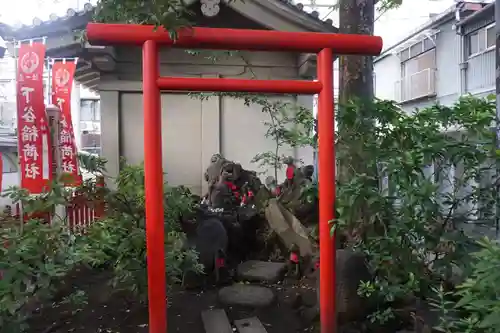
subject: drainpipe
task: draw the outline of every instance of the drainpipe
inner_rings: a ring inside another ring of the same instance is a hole
[[[465,58],[465,37],[463,33],[463,27],[461,26],[457,28],[457,33],[459,37],[459,71],[460,69],[459,77],[459,94],[464,96],[467,92],[467,79],[466,75],[467,73],[468,63]]]
[[[459,96],[465,95],[467,91],[467,68],[468,64],[465,59],[465,38],[462,26],[455,26],[458,37],[458,48],[459,86],[459,90],[458,92]],[[449,161],[444,162],[446,166],[443,168],[442,173],[444,175],[445,181],[441,183],[441,191],[444,193],[452,193],[456,190],[460,196],[466,194],[468,189],[468,184],[460,187],[461,188],[456,188],[453,179],[460,174],[460,165],[456,165]],[[453,213],[465,210],[470,210],[470,207],[466,204],[461,204],[455,208]],[[461,19],[459,10],[456,11],[456,20],[458,23]],[[442,203],[441,207],[447,210],[451,209],[446,204]]]
[[[460,39],[459,56],[459,62],[460,74],[459,78],[460,86],[460,95],[462,96],[468,93],[468,86],[467,77],[468,63],[466,57],[466,38],[465,34],[463,30],[463,26],[459,26],[457,30]],[[477,220],[480,218],[478,210],[479,208],[479,203],[475,202],[467,202],[462,205],[457,209],[464,209],[472,213],[467,215],[471,221]],[[474,179],[470,179],[459,191],[460,195],[466,195],[471,194],[473,190],[481,185]],[[450,172],[456,172],[456,166],[450,165]]]

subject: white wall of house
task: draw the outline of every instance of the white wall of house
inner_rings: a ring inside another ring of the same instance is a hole
[[[451,16],[447,22],[435,27],[430,27],[421,33],[411,37],[409,41],[397,46],[375,61],[374,68],[376,74],[375,91],[378,98],[397,100],[405,111],[411,112],[416,108],[423,108],[431,105],[438,101],[444,105],[449,105],[455,102],[460,94],[461,84],[460,65],[460,37],[454,28],[454,20]]]
[[[375,96],[381,99],[396,100],[396,86],[397,82],[401,76],[401,63],[399,58],[397,55],[389,54],[382,59],[376,62],[374,66],[375,80]]]
[[[436,88],[436,97],[439,102],[444,105],[450,105],[454,103],[461,94],[460,91],[461,87],[460,68],[459,64],[461,60],[460,56],[462,51],[460,44],[460,37],[457,33],[454,27],[455,21],[453,20],[444,24],[439,27],[439,32],[436,36],[435,42],[436,46],[435,64],[436,72],[435,84]]]
[[[434,33],[433,46],[428,41],[426,46],[425,41],[428,37],[424,34],[420,36],[415,36],[412,42],[401,45],[376,61],[374,66],[376,75],[375,91],[378,98],[393,99],[400,103],[403,110],[411,112],[417,108],[424,108],[438,102],[443,105],[453,105],[462,94],[471,93],[482,98],[494,89],[495,68],[494,63],[494,36],[491,23],[480,29],[476,28],[462,37],[457,32],[454,17],[450,17],[447,21],[427,31]],[[456,190],[458,196],[466,196],[477,183],[472,181],[456,189],[453,181],[454,177],[461,178],[463,173],[464,164],[459,163],[441,171],[439,188],[442,193],[447,193]],[[467,202],[457,208],[457,212],[464,212],[475,211],[479,203]],[[430,166],[423,171],[430,175],[434,168]],[[490,230],[480,230],[481,234],[489,234]],[[481,218],[472,213],[471,218]],[[484,178],[492,177],[485,173]],[[460,66],[461,61],[464,65]]]
[[[15,60],[7,53],[3,59],[0,59],[0,123],[1,121],[0,127],[9,128],[14,128],[16,125],[16,99],[15,66]]]

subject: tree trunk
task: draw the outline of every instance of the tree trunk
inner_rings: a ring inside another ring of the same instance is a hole
[[[374,96],[373,77],[373,58],[369,56],[342,56],[340,59],[340,69],[339,94],[340,104],[345,103],[351,98],[356,97],[365,100],[372,100]],[[364,34],[373,35],[374,29],[374,21],[375,5],[374,0],[340,0],[340,14],[340,33],[349,34]]]
[[[347,105],[350,100],[355,100],[359,103],[370,103],[374,98],[373,73],[373,56],[340,56],[339,76],[339,127],[337,149],[339,154],[338,175],[339,181],[343,183],[348,182],[352,175],[362,173],[373,174],[373,170],[366,170],[366,166],[363,162],[363,136],[358,133],[361,127],[368,132],[373,124],[368,114],[370,107],[361,107],[356,115],[355,126],[351,117],[345,117],[343,105]],[[347,34],[364,34],[373,35],[374,29],[374,22],[375,4],[374,0],[340,0],[339,4],[340,28],[340,33]],[[363,126],[359,126],[359,121],[364,122]],[[351,120],[343,122],[347,119]]]
[[[365,152],[364,145],[365,137],[364,133],[370,133],[374,124],[370,113],[372,108],[367,105],[372,102],[374,97],[373,73],[373,57],[369,56],[348,56],[340,57],[339,76],[339,113],[338,138],[336,151],[338,152],[338,180],[340,184],[346,184],[356,175],[364,174],[372,177],[365,180],[372,183],[365,186],[377,186],[377,170],[367,166],[364,157]],[[373,35],[374,29],[375,0],[339,0],[340,33],[347,34],[362,34]],[[354,233],[363,236],[363,228],[369,225],[370,215],[368,204],[364,202],[355,208],[351,218],[359,230]],[[347,109],[342,105],[347,105],[352,99],[360,106],[355,114],[349,114],[345,113]],[[366,108],[362,105],[366,103]]]

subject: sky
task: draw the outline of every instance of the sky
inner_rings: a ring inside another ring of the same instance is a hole
[[[376,13],[375,34],[382,37],[384,41],[384,48],[390,47],[405,37],[421,25],[428,21],[430,14],[437,14],[443,12],[453,4],[455,0],[403,0],[403,5],[396,9],[383,13]],[[34,17],[38,18],[42,20],[48,20],[51,14],[55,14],[59,16],[64,16],[69,8],[77,9],[82,9],[86,2],[94,3],[98,0],[17,0],[9,2],[9,6],[4,6],[0,14],[0,21],[11,25],[22,24],[32,24]],[[338,25],[338,11],[334,11],[329,7],[338,0],[295,0],[294,3],[302,3],[307,11],[315,10],[319,12],[319,17],[323,19],[331,18],[335,25]],[[337,87],[338,74],[334,73],[335,81],[334,87]],[[334,65],[336,73],[338,71],[338,60]],[[334,94],[339,93],[336,88]]]
[[[375,16],[375,35],[383,37],[384,43],[384,48],[391,46],[405,37],[418,27],[429,20],[429,14],[438,14],[444,11],[453,5],[454,0],[403,0],[403,4],[398,9],[394,9],[384,13],[377,13]],[[308,11],[313,11],[315,2],[317,7],[314,9],[320,13],[320,18],[324,19],[331,18],[336,26],[339,22],[338,11],[333,11],[328,7],[334,0],[299,0],[294,3],[303,3]]]
[[[399,8],[385,13],[376,15],[375,34],[383,37],[384,41],[384,46],[390,46],[406,36],[406,35],[429,19],[429,14],[434,13],[439,13],[445,10],[453,4],[454,0],[403,0],[403,5]],[[0,22],[14,25],[15,23],[31,24],[35,17],[44,20],[48,20],[51,13],[60,16],[65,15],[68,8],[82,9],[85,3],[90,2],[95,2],[95,0],[16,0],[14,1],[9,1],[9,5],[3,7],[0,13]],[[338,23],[338,13],[327,7],[338,0],[299,0],[294,3],[303,3],[308,11],[315,9],[320,13],[320,18],[330,18],[336,23]],[[319,7],[313,8],[314,3]]]
[[[428,20],[430,14],[437,14],[444,11],[454,3],[454,0],[403,0],[403,4],[400,8],[384,13],[376,13],[375,34],[381,36],[384,41],[384,48],[388,48],[402,39]],[[0,22],[6,23],[11,25],[22,24],[32,24],[34,18],[36,17],[42,20],[48,20],[51,14],[55,14],[59,16],[64,16],[68,8],[79,9],[83,9],[84,4],[88,2],[94,3],[98,0],[15,0],[9,2],[9,5],[3,7],[0,13]],[[319,18],[324,19],[331,18],[336,26],[338,23],[338,12],[332,10],[329,6],[338,0],[295,0],[294,2],[304,4],[306,11],[316,10],[320,13]],[[338,61],[335,62],[335,75],[334,92],[336,96],[338,92]]]
[[[0,21],[12,25],[18,23],[27,24],[31,24],[34,18],[36,17],[43,20],[48,20],[51,14],[55,14],[59,16],[64,16],[68,8],[83,9],[84,4],[88,2],[96,2],[96,0],[17,0],[9,1],[9,5],[2,6],[2,9],[0,13]]]

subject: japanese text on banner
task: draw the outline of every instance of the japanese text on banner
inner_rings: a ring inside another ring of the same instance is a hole
[[[58,61],[53,64],[52,71],[52,103],[58,106],[60,110],[59,135],[60,167],[62,172],[71,177],[65,178],[66,185],[81,185],[82,179],[78,165],[77,149],[71,114],[71,95],[74,76],[76,68],[76,63],[72,61]]]
[[[43,82],[43,77],[45,50],[45,45],[38,43],[21,44],[19,49],[17,69],[17,116],[19,151],[20,166],[22,175],[21,180],[21,186],[33,194],[43,193],[52,177],[49,168],[51,161],[48,147],[49,143],[48,132],[46,129],[46,118],[44,101]]]

